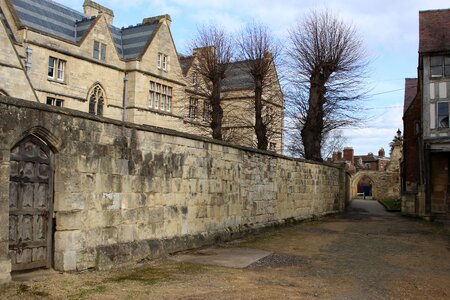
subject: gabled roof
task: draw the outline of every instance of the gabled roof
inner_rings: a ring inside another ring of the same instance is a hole
[[[419,53],[431,52],[450,51],[450,9],[442,9],[438,10],[419,11]]]
[[[245,61],[237,61],[229,64],[229,68],[227,69],[227,73],[225,79],[223,80],[221,89],[222,91],[237,90],[253,88],[254,86],[253,80],[250,74],[245,70],[246,66]],[[194,56],[187,56],[179,55],[179,59],[180,63],[184,76],[186,76],[190,69],[194,60]]]
[[[248,73],[246,69],[247,67],[246,62],[242,61],[231,63],[227,71],[227,75],[223,82],[222,86],[222,90],[236,90],[253,88],[254,84],[252,76]]]
[[[10,0],[12,6],[20,24],[44,33],[75,43],[79,43],[95,21],[95,17],[89,17],[77,11],[50,0]],[[123,59],[133,59],[137,58],[145,51],[146,47],[158,26],[159,22],[155,20],[156,21],[120,29],[113,26],[109,26],[110,31],[119,55]]]
[[[180,54],[178,55],[179,57],[180,65],[184,76],[186,76],[188,72],[192,65],[193,59],[194,61],[194,56],[184,56]]]
[[[417,78],[405,78],[405,83],[404,102],[404,114],[413,101],[417,93],[417,85],[418,81]]]

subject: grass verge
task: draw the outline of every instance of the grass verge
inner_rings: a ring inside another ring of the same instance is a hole
[[[401,211],[401,201],[400,199],[386,198],[383,198],[378,201],[387,209],[385,210],[395,212]]]

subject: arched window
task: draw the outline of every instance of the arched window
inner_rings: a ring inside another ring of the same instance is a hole
[[[89,105],[89,113],[97,115],[103,115],[103,109],[105,102],[105,94],[103,89],[99,84],[95,84],[97,85],[94,85],[90,92],[88,97]]]

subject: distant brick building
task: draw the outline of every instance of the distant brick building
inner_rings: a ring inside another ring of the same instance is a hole
[[[342,152],[340,151],[334,152],[331,161],[334,162],[346,162],[348,172],[353,174],[361,170],[384,171],[388,162],[390,161],[389,157],[385,157],[385,151],[383,148],[379,148],[378,155],[374,155],[371,151],[366,155],[354,155],[354,149],[351,147],[345,147]]]

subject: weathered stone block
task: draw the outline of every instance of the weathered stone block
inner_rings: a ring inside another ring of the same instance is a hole
[[[119,226],[119,234],[118,239],[119,243],[130,242],[134,241],[134,227],[136,226],[130,225],[123,225]]]
[[[81,210],[85,208],[87,200],[86,198],[91,195],[84,193],[79,193],[81,192],[76,193],[56,192],[55,191],[54,198],[54,210],[57,211],[66,211]]]
[[[75,251],[56,251],[55,254],[54,259],[55,265],[55,269],[61,271],[73,271],[77,270],[77,252]]]
[[[73,230],[71,231],[56,231],[55,234],[55,251],[58,252],[65,252],[69,251],[78,250],[82,248],[82,234],[80,230]]]
[[[81,229],[82,225],[82,214],[84,214],[80,211],[74,211],[66,212],[60,211],[56,213],[56,230],[58,231],[63,230],[61,231],[68,230],[74,230]]]

